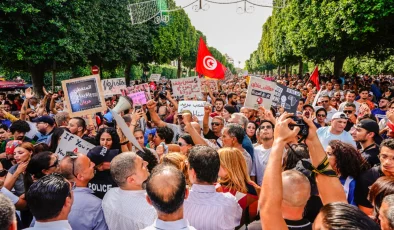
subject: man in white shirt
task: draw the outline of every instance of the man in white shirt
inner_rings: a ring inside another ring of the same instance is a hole
[[[189,150],[188,163],[188,173],[190,181],[193,184],[190,190],[189,197],[185,200],[184,207],[184,217],[197,229],[212,230],[233,229],[238,226],[239,226],[242,214],[242,209],[233,195],[229,193],[220,193],[216,192],[214,183],[216,183],[220,166],[220,159],[218,153],[212,148],[205,146],[195,146]]]
[[[183,173],[172,165],[161,164],[155,168],[146,183],[147,199],[148,203],[152,205],[156,209],[158,216],[154,224],[144,229],[145,230],[154,230],[158,229],[165,230],[195,230],[195,228],[189,225],[188,221],[184,217],[184,213],[183,204],[185,199],[187,199],[189,193],[186,187],[186,181]]]
[[[314,108],[316,112],[319,108],[324,108],[327,112],[326,122],[330,122],[331,121],[333,116],[337,111],[336,109],[331,106],[330,105],[330,97],[326,95],[322,95],[324,96],[319,97],[319,100],[322,104],[322,106],[315,106]]]
[[[254,158],[252,171],[251,175],[251,179],[257,182],[258,185],[261,186],[263,180],[265,169],[267,165],[270,154],[274,139],[274,124],[270,121],[266,120],[262,120],[259,128],[260,132],[259,131],[260,140],[262,144],[255,147],[254,150]]]
[[[325,87],[326,85],[326,89],[321,92],[322,95],[326,95],[330,97],[333,97],[334,96],[334,92],[335,92],[333,89],[333,83],[328,81],[327,83],[326,81]]]
[[[352,90],[348,90],[345,96],[345,101],[340,104],[338,110],[338,111],[343,112],[344,108],[346,104],[347,103],[351,103],[355,104],[356,108],[356,113],[357,115],[360,107],[360,103],[356,101],[355,100],[356,96],[356,92]]]
[[[31,212],[36,220],[34,227],[26,228],[29,230],[45,230],[49,229],[64,230],[70,230],[72,229],[68,221],[68,216],[72,207],[74,195],[73,194],[73,190],[75,187],[75,183],[71,183],[62,176],[58,174],[51,174],[43,177],[31,185],[26,194],[27,203]]]
[[[142,229],[154,223],[157,216],[155,209],[146,201],[146,192],[143,190],[142,185],[147,179],[149,175],[147,167],[148,163],[145,161],[134,152],[126,152],[118,155],[111,161],[110,170],[113,178],[119,187],[110,189],[105,195],[102,202],[102,206],[107,224],[109,229],[119,230]]]
[[[346,126],[348,118],[346,114],[342,112],[338,112],[333,115],[332,119],[331,126],[322,127],[317,130],[317,134],[320,141],[324,149],[326,149],[328,145],[331,140],[339,140],[345,143],[347,143],[353,145],[356,149],[356,144],[352,137],[349,133],[344,130]]]

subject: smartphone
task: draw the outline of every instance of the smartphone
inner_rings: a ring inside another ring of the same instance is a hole
[[[143,107],[141,105],[135,105],[135,111],[139,110]]]

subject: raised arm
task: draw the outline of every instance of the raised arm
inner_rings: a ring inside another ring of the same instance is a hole
[[[337,176],[328,176],[323,174],[317,173],[316,178],[318,189],[323,205],[334,202],[343,202],[347,203],[346,196],[342,185]],[[316,168],[326,160],[325,164],[327,164],[326,170],[333,170],[328,162],[327,156],[318,138],[317,133],[317,129],[313,122],[311,118],[307,118],[303,115],[303,120],[309,127],[309,133],[306,139],[306,143],[308,147],[312,165]]]
[[[29,105],[29,101],[34,95],[34,91],[33,93],[31,88],[27,88],[25,91],[25,99],[23,103],[21,108],[20,119],[22,120],[26,120],[26,111]]]
[[[147,107],[150,114],[152,120],[157,127],[164,127],[168,124],[167,123],[161,120],[156,111],[156,107],[157,103],[153,100],[149,100],[147,103]]]
[[[59,98],[58,97],[58,94],[53,94],[51,98],[50,105],[50,112],[51,110],[53,114],[57,114],[58,112],[55,107],[55,99]]]
[[[191,123],[192,122],[192,118],[191,114],[187,113],[185,113],[181,116],[183,117],[183,121],[185,125],[185,131],[191,136],[193,141],[195,145],[203,145],[207,146],[208,145],[201,136],[201,134],[194,129]]]
[[[203,134],[206,135],[209,131],[209,116],[212,110],[212,107],[209,105],[205,105],[204,108],[203,126]]]
[[[177,111],[178,111],[178,102],[174,99],[173,98],[171,95],[170,91],[168,89],[167,91],[166,97],[174,106],[174,110]]]
[[[297,136],[299,129],[297,126],[292,130],[289,129],[289,123],[296,123],[289,117],[292,115],[285,112],[278,120],[274,130],[274,142],[264,176],[260,198],[260,212],[262,227],[264,229],[273,229],[284,230],[288,228],[282,214],[283,187],[282,182],[282,156],[286,144]],[[275,228],[271,227],[275,225]]]

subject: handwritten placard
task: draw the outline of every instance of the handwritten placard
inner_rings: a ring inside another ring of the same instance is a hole
[[[269,109],[272,104],[272,100],[273,100],[276,87],[276,83],[268,81],[255,77],[250,77],[250,83],[247,92],[245,103],[245,107],[254,109],[258,109],[261,106],[265,108],[265,109]]]
[[[122,95],[125,96],[129,94],[133,94],[139,92],[144,92],[145,96],[147,101],[151,99],[150,88],[149,84],[147,83],[143,83],[145,84],[142,84],[131,86],[121,90],[122,91]]]
[[[280,84],[277,84],[275,91],[273,100],[272,105],[276,107],[283,107],[285,111],[292,113],[296,113],[299,101],[301,97],[301,93],[299,91],[292,89]]]
[[[204,92],[208,92],[208,88],[206,87],[210,87],[210,88],[212,92],[218,91],[217,82],[216,80],[201,79],[200,82],[201,80],[201,88]]]
[[[60,136],[60,141],[57,148],[55,152],[58,156],[59,160],[63,159],[66,155],[66,151],[71,151],[75,153],[80,153],[87,154],[89,150],[95,147],[96,146],[86,141],[81,138],[66,131]]]
[[[171,79],[173,92],[173,95],[176,96],[196,97],[201,96],[201,83],[199,78],[197,77],[188,77],[190,78]]]
[[[151,74],[149,80],[150,81],[159,81],[161,77],[161,74]]]
[[[134,105],[143,105],[147,103],[146,97],[144,92],[136,92],[138,93],[133,93],[128,95],[128,97],[132,99]]]
[[[113,79],[105,79],[101,81],[103,90],[104,92],[104,96],[121,95],[121,90],[126,88],[126,83],[124,78],[115,78]]]
[[[191,111],[193,115],[197,116],[197,117],[201,122],[204,116],[204,106],[206,102],[204,101],[180,101],[178,105],[178,113],[180,114],[182,111],[187,110]]]
[[[102,111],[106,109],[106,107],[104,99],[104,95],[99,75],[93,75],[84,77],[62,81],[62,85],[65,95],[65,103],[69,109],[71,116],[79,116],[87,114],[91,114]]]

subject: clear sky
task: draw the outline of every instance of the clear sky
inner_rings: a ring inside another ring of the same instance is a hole
[[[246,60],[249,59],[251,53],[257,49],[262,33],[262,26],[267,19],[272,13],[272,8],[255,7],[253,13],[248,13],[238,14],[236,11],[238,6],[243,8],[243,3],[223,5],[208,3],[210,8],[206,11],[201,11],[195,12],[191,6],[184,8],[189,17],[193,26],[198,30],[202,31],[207,38],[208,45],[216,48],[223,54],[227,53],[229,56],[233,58],[235,67],[239,67],[243,68]],[[182,6],[186,5],[186,2],[181,0],[176,0],[177,4]],[[241,63],[239,66],[239,60]]]

